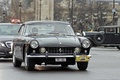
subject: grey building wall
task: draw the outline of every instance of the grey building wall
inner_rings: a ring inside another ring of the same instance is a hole
[[[35,20],[53,20],[54,18],[54,0],[35,0]]]

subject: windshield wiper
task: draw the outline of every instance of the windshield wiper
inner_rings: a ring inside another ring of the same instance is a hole
[[[76,35],[71,35],[65,34],[65,36],[74,36]]]
[[[58,32],[50,32],[52,33],[48,33],[51,34],[61,34]]]

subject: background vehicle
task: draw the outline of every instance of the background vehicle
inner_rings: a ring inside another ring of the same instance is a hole
[[[93,32],[95,31],[91,32],[83,32],[83,36],[86,37],[92,42],[93,46],[98,46],[113,47],[118,47],[116,48],[120,49],[120,26],[116,25],[112,26],[102,26],[100,27],[98,32]]]
[[[18,33],[18,37],[17,35],[13,40],[13,50],[12,48],[13,56],[13,66],[16,67],[20,67],[23,61],[25,64],[25,69],[28,70],[33,70],[36,63],[37,64],[41,65],[43,63],[45,63],[45,65],[51,64],[54,65],[61,65],[62,67],[66,67],[69,65],[75,65],[77,62],[77,66],[79,70],[86,70],[88,66],[88,62],[90,58],[90,55],[89,55],[91,47],[90,41],[87,38],[83,37],[79,37],[79,38],[75,35],[73,30],[69,23],[68,22],[56,21],[32,21],[28,22],[25,22],[21,27]]]
[[[20,27],[20,24],[16,24],[6,23],[0,23],[0,59],[1,57],[4,58],[12,58],[12,53],[10,52],[11,50],[11,45],[13,37],[16,35]]]
[[[94,46],[101,46],[101,45],[104,41],[105,40],[104,33],[105,32],[100,32],[94,31],[90,32],[92,31],[85,31],[82,33],[84,37],[87,37],[91,42],[93,47]]]

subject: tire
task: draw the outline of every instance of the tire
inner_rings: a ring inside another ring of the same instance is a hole
[[[68,67],[68,64],[62,64],[60,65],[64,68]]]
[[[15,56],[15,49],[13,52],[13,57],[12,62],[13,60],[13,66],[16,67],[21,67],[22,61],[19,61]]]
[[[25,55],[25,59],[24,64],[25,62],[25,68],[27,71],[31,71],[34,70],[35,65],[32,60],[26,57],[27,53]]]
[[[120,51],[120,46],[118,46],[117,47]]]
[[[100,45],[104,42],[105,38],[103,34],[97,34],[92,38],[94,39],[94,43],[97,45]]]
[[[77,62],[77,66],[79,70],[86,70],[88,66],[88,62]]]

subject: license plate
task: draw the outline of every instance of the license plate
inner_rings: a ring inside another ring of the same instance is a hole
[[[66,62],[66,58],[55,58],[55,61],[58,62]]]
[[[89,58],[85,55],[80,55],[82,56],[77,56],[76,59],[77,62],[85,62],[89,61]]]

